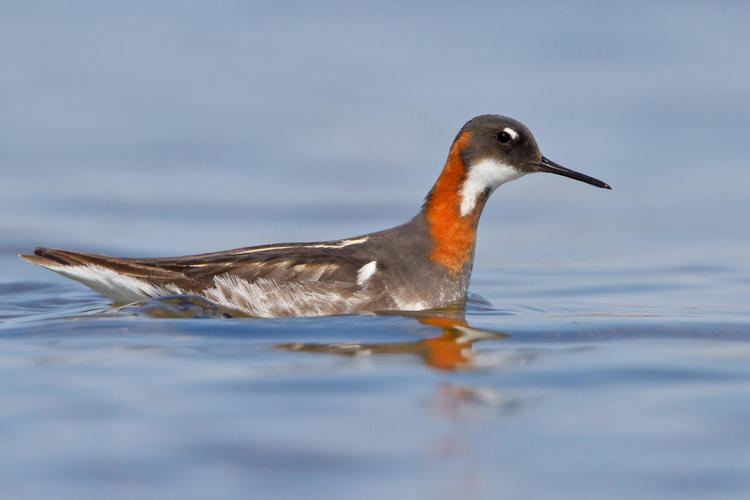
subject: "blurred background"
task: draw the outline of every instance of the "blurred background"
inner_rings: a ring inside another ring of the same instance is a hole
[[[452,2],[379,2],[375,4],[284,2],[39,2],[3,1],[0,35],[2,51],[0,159],[4,175],[0,188],[0,230],[4,244],[60,246],[148,255],[183,254],[273,241],[338,238],[398,224],[414,214],[443,164],[451,141],[463,123],[476,114],[495,113],[516,117],[532,128],[544,153],[555,161],[610,182],[612,193],[553,176],[536,175],[503,187],[490,202],[480,230],[477,269],[515,263],[596,261],[602,267],[746,260],[748,204],[747,131],[750,124],[750,66],[746,64],[748,7],[742,2],[647,2],[605,6],[598,2],[481,2],[465,5]]]
[[[0,4],[0,458],[0,495],[4,498],[238,498],[564,498],[749,498],[750,400],[750,295],[748,131],[750,127],[750,5],[745,2],[457,2],[43,1],[3,0]],[[19,261],[15,255],[38,245],[129,256],[170,256],[282,241],[338,239],[392,226],[413,217],[444,163],[451,140],[468,119],[483,112],[510,115],[531,127],[546,157],[612,184],[610,192],[552,175],[532,175],[498,189],[483,215],[471,290],[489,301],[471,303],[466,319],[472,326],[511,334],[470,347],[409,317],[351,317],[304,320],[155,320],[139,309],[113,313],[107,300],[73,282]],[[277,350],[279,341],[416,345],[410,356],[348,358]],[[436,366],[430,346],[454,348],[456,364]]]

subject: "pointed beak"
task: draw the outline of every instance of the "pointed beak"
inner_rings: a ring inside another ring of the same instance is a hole
[[[537,167],[538,171],[552,173],[587,183],[605,189],[611,189],[611,187],[606,183],[597,179],[564,167],[552,161],[545,157],[542,157],[541,163],[536,163],[535,166]]]

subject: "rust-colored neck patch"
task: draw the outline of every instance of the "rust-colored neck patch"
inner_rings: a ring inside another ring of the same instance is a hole
[[[430,194],[425,211],[431,237],[434,243],[430,256],[432,261],[447,268],[453,274],[459,274],[473,257],[476,238],[476,230],[483,203],[479,204],[473,212],[462,218],[460,213],[461,197],[460,192],[466,178],[467,170],[460,153],[470,143],[472,132],[464,132],[453,144],[444,168]]]

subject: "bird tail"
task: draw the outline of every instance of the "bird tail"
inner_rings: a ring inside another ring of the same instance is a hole
[[[128,259],[56,249],[37,247],[32,255],[19,255],[23,260],[50,270],[77,281],[110,298],[118,304],[125,304],[151,297],[170,295],[180,293],[180,288],[174,284],[186,279],[182,273],[141,263],[134,259]]]

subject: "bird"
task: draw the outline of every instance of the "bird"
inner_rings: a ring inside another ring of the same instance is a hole
[[[546,172],[570,178],[604,189],[612,189],[607,183],[562,166],[543,156],[531,131],[518,120],[500,115],[480,115],[469,120],[453,139],[443,168],[416,215],[405,223],[385,230],[339,240],[262,245],[172,258],[123,258],[51,248],[37,247],[32,255],[19,255],[22,259],[82,283],[119,305],[177,295],[197,296],[239,315],[264,318],[320,316],[434,309],[465,303],[474,260],[478,222],[490,195],[501,185],[531,173]]]

